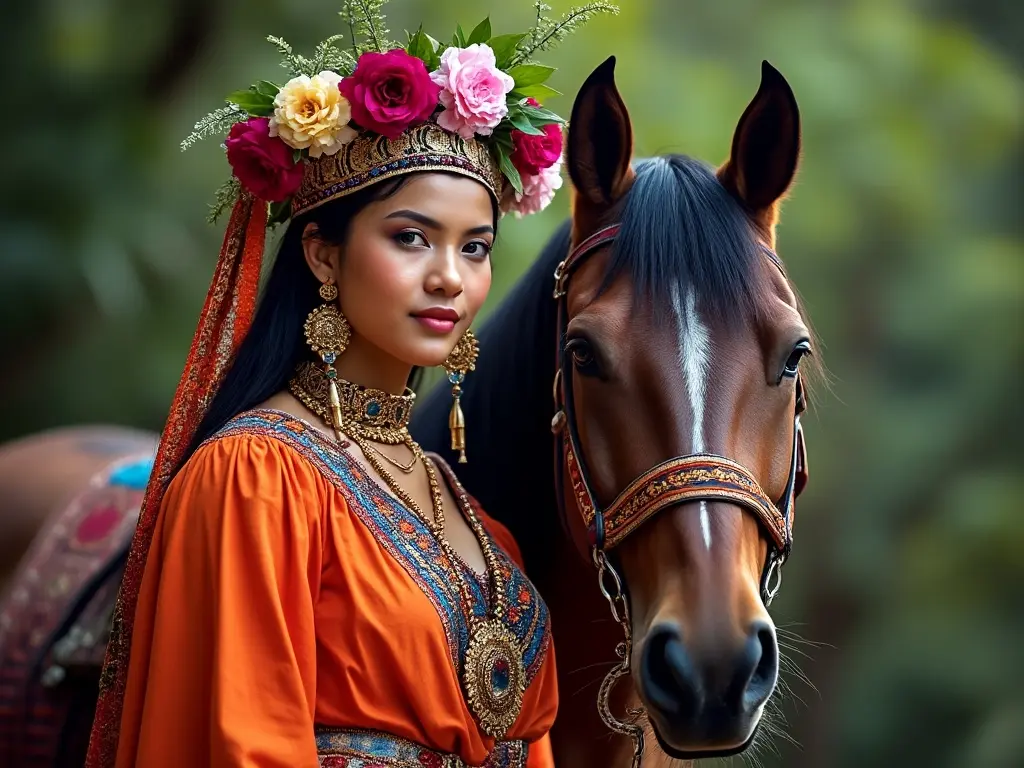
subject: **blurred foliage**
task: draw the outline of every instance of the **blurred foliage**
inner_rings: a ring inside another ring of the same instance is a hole
[[[813,768],[916,765],[1003,768],[1024,765],[1024,514],[1024,453],[1019,373],[1024,355],[1024,236],[1020,222],[1024,123],[1024,7],[1013,0],[847,0],[739,0],[700,4],[675,0],[626,0],[620,17],[598,20],[551,55],[558,110],[567,113],[576,87],[607,54],[618,56],[617,78],[635,122],[638,154],[683,152],[715,162],[726,158],[734,123],[757,88],[760,60],[766,57],[788,77],[801,104],[805,139],[802,169],[780,224],[780,248],[825,345],[834,388],[813,393],[815,413],[806,419],[813,481],[799,506],[796,550],[778,607],[779,623],[807,639],[791,652],[818,689],[796,682],[788,711],[794,745],[780,743],[764,764]],[[338,26],[331,0],[185,0],[139,4],[121,0],[44,0],[6,7],[0,40],[10,112],[0,126],[4,181],[0,194],[0,341],[4,350],[1,439],[73,422],[113,422],[159,429],[184,359],[219,244],[220,231],[204,225],[206,205],[227,167],[215,140],[181,155],[178,146],[196,118],[220,104],[224,94],[275,72],[278,54],[263,39],[277,33],[304,50]],[[568,210],[564,196],[533,221],[505,221],[496,256],[494,306]],[[470,0],[393,1],[388,11],[393,30],[475,24],[486,11]],[[495,29],[526,27],[531,11],[526,1],[490,7]]]

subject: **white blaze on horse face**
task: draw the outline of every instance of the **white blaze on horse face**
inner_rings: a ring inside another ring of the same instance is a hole
[[[701,453],[705,452],[704,431],[705,405],[707,391],[707,383],[711,357],[711,343],[709,331],[702,322],[696,308],[696,292],[692,287],[687,290],[684,306],[680,296],[678,286],[674,286],[671,297],[677,326],[679,363],[684,375],[693,417],[691,453]],[[700,501],[700,521],[705,545],[708,550],[711,546],[711,536],[709,514],[706,502]]]

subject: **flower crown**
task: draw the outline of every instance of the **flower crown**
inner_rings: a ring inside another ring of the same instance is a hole
[[[443,45],[420,29],[402,46],[390,42],[381,9],[387,0],[343,0],[341,15],[349,29],[320,43],[311,58],[295,55],[290,45],[278,37],[267,38],[285,56],[281,64],[292,76],[283,86],[264,80],[226,97],[228,105],[207,115],[183,143],[184,150],[206,136],[227,132],[224,146],[234,175],[219,190],[209,218],[214,222],[244,191],[269,204],[268,227],[384,178],[420,170],[445,170],[472,177],[485,184],[499,202],[501,211],[521,216],[544,210],[560,187],[564,119],[541,105],[559,92],[544,84],[556,69],[534,62],[533,54],[549,49],[599,13],[618,13],[618,7],[602,1],[572,8],[561,19],[549,19],[550,6],[535,1],[536,21],[528,32],[493,36],[488,18],[466,35],[459,25],[449,45]]]

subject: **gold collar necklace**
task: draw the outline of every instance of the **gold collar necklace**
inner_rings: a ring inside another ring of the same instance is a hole
[[[289,382],[289,390],[303,404],[337,431],[367,440],[388,445],[397,445],[409,442],[408,427],[416,394],[407,388],[403,395],[390,394],[381,390],[369,388],[334,377],[339,399],[341,423],[336,423],[333,416],[329,382],[329,375],[314,363],[305,362],[299,365],[294,376]]]

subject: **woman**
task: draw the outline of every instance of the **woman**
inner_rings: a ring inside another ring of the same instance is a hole
[[[453,388],[452,447],[464,448],[458,397],[477,350],[469,328],[492,282],[490,256],[500,212],[539,210],[559,187],[560,120],[520,93],[506,71],[522,52],[504,36],[491,48],[481,24],[478,43],[439,50],[420,33],[403,49],[364,51],[348,73],[341,52],[321,47],[317,59],[338,65],[277,87],[262,81],[197,128],[235,119],[225,143],[237,183],[225,188],[236,200],[216,273],[164,434],[122,585],[90,748],[90,766],[551,766],[548,736],[557,708],[555,664],[546,607],[521,570],[516,542],[469,498],[440,458],[426,456],[406,430],[415,396],[406,386],[417,367],[444,365]],[[250,328],[268,207],[272,221],[290,221]],[[310,65],[280,43],[296,70]]]

